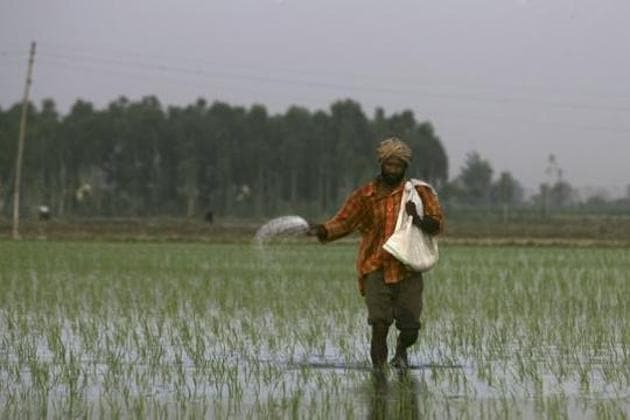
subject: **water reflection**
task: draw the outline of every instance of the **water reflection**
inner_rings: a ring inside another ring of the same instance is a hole
[[[418,399],[421,391],[421,386],[418,380],[407,372],[392,372],[374,371],[371,375],[369,382],[366,387],[367,398],[369,402],[369,410],[367,418],[371,420],[390,419],[394,418],[399,419],[416,419],[420,418],[419,413]]]

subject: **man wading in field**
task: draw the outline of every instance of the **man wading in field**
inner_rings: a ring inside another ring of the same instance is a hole
[[[359,290],[365,298],[368,312],[368,322],[372,329],[371,348],[370,352],[373,366],[379,369],[385,366],[388,353],[386,337],[390,326],[395,319],[399,332],[395,354],[391,362],[392,367],[404,368],[408,367],[407,348],[416,342],[421,324],[420,317],[422,306],[423,279],[421,273],[411,271],[383,249],[383,245],[394,231],[400,207],[405,181],[405,173],[412,156],[410,147],[397,138],[390,138],[381,142],[377,149],[377,156],[382,171],[374,180],[352,192],[338,213],[331,219],[323,224],[311,225],[307,234],[317,237],[323,243],[333,241],[358,230],[362,236],[357,261],[359,277]],[[441,232],[443,224],[443,214],[436,195],[430,186],[416,186],[424,208],[424,215],[419,215],[412,201],[406,203],[406,212],[413,217],[413,224],[432,236]]]

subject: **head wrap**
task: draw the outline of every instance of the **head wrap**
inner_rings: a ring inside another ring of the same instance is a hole
[[[391,157],[396,157],[403,161],[408,165],[411,161],[412,156],[412,152],[409,146],[405,143],[399,139],[395,137],[391,137],[386,139],[381,142],[377,148],[377,156],[380,165],[387,159]]]

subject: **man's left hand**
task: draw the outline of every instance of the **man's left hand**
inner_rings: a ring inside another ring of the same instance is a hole
[[[410,200],[410,201],[407,202],[405,207],[407,214],[411,216],[415,219],[418,215],[416,208],[416,206],[414,202]]]

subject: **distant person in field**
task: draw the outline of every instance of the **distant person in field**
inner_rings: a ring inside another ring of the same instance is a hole
[[[379,370],[386,365],[388,353],[387,336],[390,325],[395,321],[399,333],[394,357],[389,364],[398,368],[408,368],[407,348],[417,342],[420,326],[420,316],[422,308],[423,278],[421,273],[411,271],[382,248],[384,244],[394,231],[401,203],[406,177],[406,171],[412,159],[411,148],[398,138],[388,138],[380,143],[376,150],[381,173],[373,180],[352,192],[336,215],[323,224],[311,224],[308,234],[316,237],[323,243],[333,241],[358,230],[362,236],[357,261],[360,293],[365,297],[368,315],[368,322],[372,329],[370,354],[373,366]],[[430,186],[416,186],[424,208],[424,215],[419,215],[413,202],[407,202],[405,209],[413,218],[413,224],[432,236],[441,233],[443,226],[443,214],[435,192]]]
[[[38,217],[40,221],[44,221],[45,222],[50,220],[51,216],[51,212],[49,207],[45,205],[41,205],[38,209]]]

